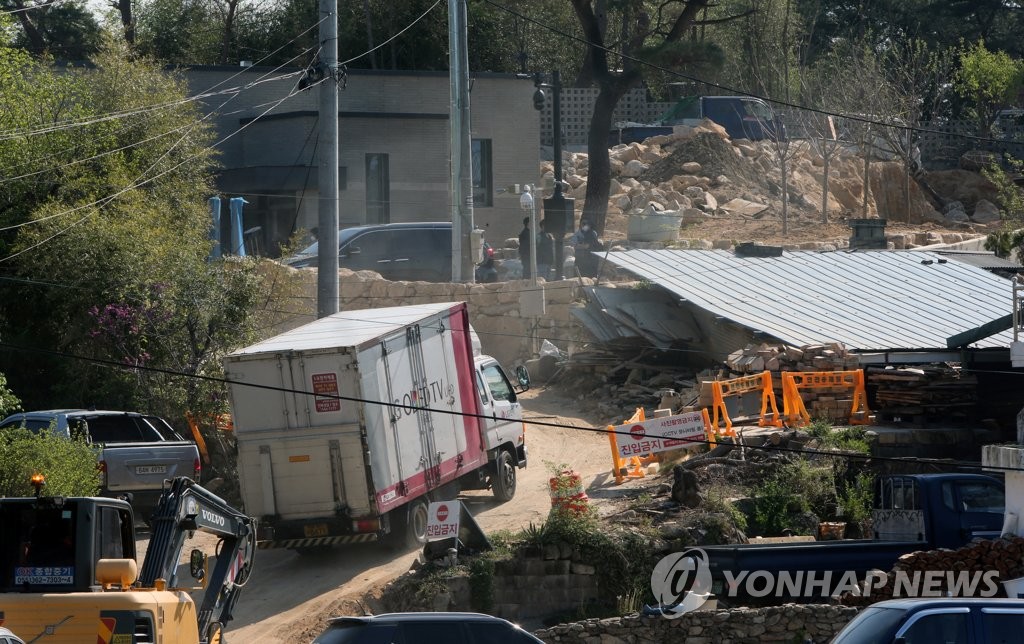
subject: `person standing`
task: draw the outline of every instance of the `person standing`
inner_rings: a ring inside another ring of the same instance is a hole
[[[577,273],[583,277],[596,277],[598,272],[598,258],[595,253],[605,250],[590,222],[585,216],[580,219],[580,228],[570,237],[570,242],[574,249],[575,264]]]
[[[546,219],[540,222],[540,231],[538,232],[536,248],[537,250],[537,263],[538,277],[542,278],[546,281],[550,279],[550,272],[554,261],[555,243],[553,235],[546,230]]]
[[[531,242],[530,217],[524,217],[523,222],[523,229],[519,235],[519,245],[518,252],[520,260],[522,264],[522,275],[523,279],[531,279],[530,264],[530,255],[533,244]]]

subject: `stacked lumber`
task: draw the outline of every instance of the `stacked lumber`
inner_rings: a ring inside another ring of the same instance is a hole
[[[1024,576],[1024,537],[1010,537],[993,540],[976,540],[968,545],[956,550],[943,549],[910,553],[902,556],[888,573],[885,585],[872,587],[869,594],[844,593],[838,601],[844,605],[864,606],[898,596],[907,597],[906,590],[897,591],[897,575],[902,572],[904,580],[913,580],[915,573],[919,573],[918,578],[924,580],[923,573],[930,571],[943,572],[938,588],[929,589],[943,596],[951,589],[948,583],[958,573],[982,573],[993,571],[998,575],[993,578],[997,596],[1006,596],[1000,582]],[[973,596],[991,596],[991,586],[982,581],[975,588]],[[902,589],[907,587],[905,581]]]
[[[869,367],[865,372],[867,386],[874,389],[875,412],[891,416],[947,419],[959,412],[968,413],[977,403],[977,377],[973,374],[964,372],[957,366],[939,364],[908,367]]]

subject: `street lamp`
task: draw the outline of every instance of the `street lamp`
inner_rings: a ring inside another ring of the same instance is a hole
[[[563,280],[564,248],[564,236],[567,231],[574,229],[574,198],[563,196],[563,174],[560,99],[561,86],[559,71],[554,69],[551,73],[551,83],[543,82],[541,73],[537,72],[532,76],[536,90],[533,96],[534,107],[539,111],[543,109],[546,97],[544,89],[550,90],[552,97],[553,152],[554,160],[554,191],[551,197],[544,199],[543,206],[545,215],[546,231],[552,233],[555,238],[555,280]]]
[[[525,185],[520,200],[520,205],[522,210],[530,213],[530,230],[531,236],[529,252],[530,259],[529,264],[532,285],[537,286],[537,218],[536,201],[532,193],[534,188],[530,185]]]

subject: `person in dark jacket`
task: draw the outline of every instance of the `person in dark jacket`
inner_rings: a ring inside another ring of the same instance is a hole
[[[540,229],[538,233],[536,246],[537,250],[537,263],[538,277],[549,280],[552,267],[554,263],[555,247],[555,241],[553,235],[547,231],[546,224],[546,220],[542,220],[539,225]]]
[[[570,243],[574,249],[575,264],[577,273],[583,277],[597,277],[599,257],[595,253],[603,251],[604,247],[588,219],[584,216],[580,221],[580,228],[570,237]]]
[[[519,235],[519,246],[518,251],[520,260],[522,264],[522,275],[523,279],[528,279],[531,277],[530,268],[530,255],[533,244],[531,242],[530,221],[530,217],[524,217],[523,222],[523,229]]]

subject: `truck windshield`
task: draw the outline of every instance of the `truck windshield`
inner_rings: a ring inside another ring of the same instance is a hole
[[[890,644],[897,625],[906,613],[901,609],[869,607],[857,615],[840,633],[830,644]]]

